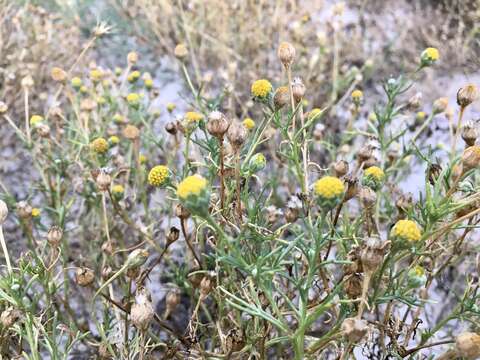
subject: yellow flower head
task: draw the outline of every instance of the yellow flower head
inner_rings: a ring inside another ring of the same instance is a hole
[[[99,69],[94,69],[90,71],[90,77],[93,82],[97,82],[101,80],[103,76],[103,72]]]
[[[112,193],[118,195],[120,195],[124,193],[124,187],[122,185],[118,184],[112,187]]]
[[[100,95],[97,99],[97,103],[100,105],[104,105],[107,101],[105,97],[101,96]]]
[[[414,271],[417,276],[423,276],[425,274],[425,270],[422,266],[418,265],[413,269]]]
[[[422,65],[427,66],[432,64],[435,62],[439,59],[439,53],[438,49],[431,47],[429,47],[424,50],[421,55],[421,61]]]
[[[308,114],[308,120],[310,120],[317,119],[320,115],[322,112],[322,110],[318,108],[313,108]]]
[[[411,242],[415,242],[421,239],[421,232],[416,222],[409,220],[399,220],[394,226],[391,231],[391,236],[399,238]]]
[[[250,118],[246,118],[243,120],[243,124],[248,130],[252,130],[255,126],[255,122]]]
[[[32,209],[31,213],[32,217],[39,217],[41,213],[41,209],[37,208],[32,208]]]
[[[172,112],[175,110],[176,106],[176,104],[174,103],[167,103],[166,105],[167,111],[171,113]]]
[[[272,90],[272,85],[268,80],[264,79],[259,79],[261,80],[257,80],[252,84],[251,88],[251,92],[254,97],[262,99],[266,98],[270,93]]]
[[[81,78],[77,77],[73,77],[71,80],[71,84],[73,88],[78,89],[82,86],[82,82]]]
[[[118,136],[113,135],[109,137],[109,142],[114,145],[118,144],[120,142],[120,138],[119,140]]]
[[[162,185],[168,180],[169,176],[169,168],[163,165],[157,165],[151,169],[148,175],[148,183],[153,186],[157,187]]]
[[[114,118],[112,118],[115,123],[121,123],[125,122],[125,120],[123,116],[121,114],[117,113],[112,117]]]
[[[88,93],[88,89],[87,87],[83,85],[83,86],[80,87],[80,93],[84,94]]]
[[[138,107],[140,100],[140,95],[137,93],[129,93],[126,98],[129,105],[133,107]]]
[[[378,181],[383,181],[385,177],[385,175],[384,171],[380,168],[376,166],[372,166],[368,168],[367,168],[364,173],[367,176],[371,176],[377,180]]]
[[[197,123],[203,119],[203,115],[199,113],[195,112],[187,112],[184,117],[186,119],[187,123]]]
[[[30,119],[30,124],[31,126],[35,126],[42,122],[45,119],[42,116],[38,115],[32,115]]]
[[[90,145],[92,150],[97,153],[102,154],[108,151],[109,146],[108,145],[108,141],[101,137],[92,141]]]
[[[314,194],[325,199],[332,199],[340,197],[344,192],[345,188],[343,182],[339,179],[335,177],[330,176],[326,176],[314,182]]]
[[[353,100],[360,100],[363,96],[363,92],[361,90],[357,89],[352,92],[351,96]]]
[[[207,180],[202,177],[203,176],[197,175],[192,175],[194,176],[189,176],[182,181],[182,182],[178,184],[177,189],[177,195],[181,200],[185,200],[189,197],[193,195],[194,196],[199,196],[202,192],[206,190],[207,186]]]
[[[144,164],[146,163],[148,159],[147,158],[144,154],[140,154],[139,156],[139,160],[140,164]]]
[[[130,83],[134,83],[135,82],[139,79],[141,75],[139,71],[135,70],[128,75],[127,79]]]
[[[150,78],[148,78],[144,80],[144,84],[147,89],[152,89],[153,87],[153,80]]]
[[[418,111],[416,115],[416,119],[417,121],[421,121],[425,120],[426,116],[426,113],[422,111]]]

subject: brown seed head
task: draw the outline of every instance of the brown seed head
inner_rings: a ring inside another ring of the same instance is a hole
[[[168,245],[169,245],[178,240],[180,232],[178,228],[175,227],[171,227],[166,237],[166,241]]]
[[[58,67],[54,67],[51,71],[51,76],[54,81],[59,82],[64,82],[67,78],[67,73],[62,69]]]
[[[123,130],[123,133],[124,137],[130,140],[134,140],[139,138],[140,132],[140,131],[136,126],[128,124]]]
[[[53,225],[49,230],[47,234],[47,241],[50,245],[54,247],[58,247],[60,244],[61,240],[63,236],[63,231],[61,227]]]
[[[75,276],[76,283],[80,286],[85,287],[90,285],[94,282],[95,276],[94,272],[90,269],[85,267],[79,267],[81,268],[77,268]]]
[[[296,102],[300,102],[304,96],[306,89],[306,88],[301,78],[297,77],[293,79],[292,84],[292,90],[293,96]]]
[[[457,103],[460,107],[464,108],[466,107],[476,100],[478,96],[478,92],[477,87],[473,84],[469,84],[464,87],[459,89],[457,93]]]
[[[165,129],[169,134],[173,135],[177,135],[176,134],[178,130],[175,122],[169,122],[165,125]]]
[[[17,203],[16,207],[18,216],[23,219],[26,219],[31,217],[32,211],[32,207],[25,201],[21,201]]]
[[[237,122],[233,122],[229,127],[227,134],[227,136],[228,140],[234,149],[234,150],[238,151],[242,145],[243,145],[246,140],[248,135],[248,131],[242,123]]]
[[[455,344],[456,345],[456,349],[459,355],[464,358],[473,360],[474,359],[478,359],[480,356],[480,335],[476,333],[470,332],[464,332],[457,336]]]
[[[209,133],[213,136],[217,137],[219,139],[223,139],[224,135],[227,131],[230,125],[230,123],[224,114],[218,111],[214,111],[209,114],[208,118],[207,129]]]
[[[433,106],[433,110],[434,114],[438,114],[442,113],[446,111],[448,106],[448,98],[444,97],[443,97],[434,101]]]
[[[367,334],[368,330],[368,325],[366,321],[362,319],[354,318],[346,318],[343,322],[341,326],[342,333],[349,341],[355,343],[359,341]]]
[[[278,48],[277,54],[281,62],[284,66],[285,68],[289,68],[292,64],[295,59],[296,53],[294,46],[287,42],[281,42]]]
[[[362,250],[361,254],[361,258],[362,266],[365,272],[369,273],[373,273],[383,261],[386,249],[387,243],[382,241],[379,236],[372,236],[367,239]]]
[[[96,183],[100,191],[107,191],[109,188],[112,180],[110,175],[105,172],[106,171],[101,171],[97,177],[96,179]]]
[[[174,54],[176,58],[180,60],[184,60],[188,55],[188,51],[187,47],[183,44],[179,44],[175,47],[174,52]]]
[[[477,167],[480,165],[480,146],[478,146],[474,145],[467,148],[464,150],[461,160],[462,158],[463,171],[465,172]]]
[[[135,65],[138,61],[138,53],[133,51],[132,51],[127,54],[127,62],[129,66],[131,66]]]
[[[190,213],[188,209],[180,203],[176,205],[175,212],[177,217],[183,220],[187,219],[190,217]]]
[[[130,313],[131,320],[135,327],[142,331],[146,331],[154,317],[154,311],[150,297],[150,295],[146,289],[141,287],[136,290],[135,304],[132,305]]]
[[[369,210],[375,205],[377,198],[375,191],[373,191],[370,187],[366,186],[362,187],[361,186],[360,192],[359,190],[358,195],[360,202],[364,208],[364,209]]]
[[[478,136],[478,132],[475,126],[471,122],[467,122],[462,128],[461,133],[462,138],[468,146],[473,146],[475,143]]]
[[[209,275],[205,275],[202,279],[200,283],[200,293],[203,298],[207,297],[212,290],[214,285],[214,279]]]
[[[342,177],[348,173],[349,169],[349,165],[347,161],[343,160],[339,160],[333,164],[333,168],[335,176],[339,178]]]
[[[17,322],[17,320],[21,317],[22,313],[19,310],[12,307],[9,307],[3,311],[0,316],[0,325],[1,323],[3,329],[7,329]]]
[[[276,91],[274,97],[274,104],[276,109],[279,109],[288,104],[290,100],[289,91],[288,87],[286,86],[280,86]]]

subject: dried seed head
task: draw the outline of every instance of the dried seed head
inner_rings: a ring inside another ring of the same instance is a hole
[[[300,102],[304,96],[306,89],[306,88],[301,78],[297,77],[293,79],[292,84],[292,93],[294,98],[296,102]]]
[[[96,183],[100,191],[107,191],[109,188],[112,180],[110,175],[105,172],[106,171],[101,171],[97,177],[96,179]]]
[[[133,51],[127,54],[127,62],[129,66],[131,66],[135,65],[138,61],[138,53]]]
[[[367,334],[368,330],[368,325],[366,321],[362,319],[354,318],[346,318],[341,325],[341,329],[343,334],[350,342],[355,343],[359,341]]]
[[[94,282],[95,276],[94,272],[90,269],[85,267],[79,267],[81,268],[77,268],[75,276],[76,283],[80,286],[85,287],[90,285]]]
[[[63,231],[61,227],[57,226],[52,226],[49,230],[47,234],[47,240],[49,244],[53,247],[58,247],[60,244],[61,240],[63,236]]]
[[[359,199],[364,209],[369,210],[375,205],[377,198],[375,191],[371,189],[371,188],[367,186],[362,186],[358,193],[358,195]]]
[[[230,123],[227,118],[224,114],[218,111],[214,111],[209,114],[208,118],[207,129],[209,133],[213,136],[217,137],[219,139],[223,139],[224,135],[227,131],[230,125]]]
[[[134,140],[139,138],[140,132],[140,131],[136,126],[128,124],[123,130],[123,133],[124,137],[130,140]]]
[[[214,285],[214,278],[209,274],[203,277],[200,283],[200,294],[202,298],[206,298],[212,290]]]
[[[8,208],[6,204],[3,200],[0,200],[0,225],[1,227],[4,223],[8,215]]]
[[[243,124],[242,124],[238,122],[233,122],[229,127],[227,134],[228,141],[229,141],[235,151],[238,151],[242,145],[243,145],[246,140],[248,135],[248,131]]]
[[[289,68],[292,64],[295,58],[296,52],[294,46],[287,42],[281,42],[279,46],[277,54],[281,62],[284,66],[285,68]]]
[[[23,219],[26,219],[31,217],[32,211],[32,207],[25,201],[21,201],[17,203],[16,207],[18,216]]]
[[[43,123],[40,123],[36,125],[35,130],[42,138],[46,138],[49,137],[50,133],[50,128],[47,124]]]
[[[457,336],[455,344],[456,345],[456,349],[459,355],[467,359],[477,359],[480,355],[480,335],[476,333],[470,332],[464,332]]]
[[[288,104],[290,100],[289,90],[287,86],[280,86],[276,91],[274,97],[274,104],[276,109],[279,109]]]
[[[101,343],[98,349],[98,355],[101,360],[107,360],[112,359],[112,357],[108,348],[108,344],[104,343]],[[111,346],[113,346],[112,344]]]
[[[362,293],[362,289],[363,277],[360,273],[352,273],[346,277],[344,288],[345,291],[347,295],[350,299],[355,299],[360,297]]]
[[[178,228],[174,227],[171,227],[166,237],[167,246],[178,240],[180,232]]]
[[[413,195],[412,193],[408,193],[404,194],[402,193],[396,202],[396,206],[400,213],[401,212],[407,212],[413,205]]]
[[[468,147],[464,151],[462,157],[462,163],[464,172],[466,172],[470,170],[479,166],[480,164],[480,146],[474,146],[476,145]]]
[[[357,158],[359,162],[359,163],[363,163],[370,159],[372,157],[374,148],[373,147],[371,144],[367,143],[357,152]]]
[[[102,268],[101,276],[104,281],[109,279],[112,276],[113,270],[110,266],[106,266]]]
[[[333,169],[336,177],[342,177],[348,173],[349,169],[349,165],[347,161],[343,160],[340,160],[333,164]]]
[[[176,122],[168,122],[165,126],[165,130],[170,134],[172,135],[176,135],[178,130]]]
[[[132,305],[130,313],[132,323],[140,330],[143,331],[147,330],[154,316],[154,311],[150,297],[150,295],[146,289],[141,287],[136,290],[135,304]]]
[[[101,249],[105,254],[110,255],[113,253],[113,245],[112,241],[106,241],[102,244]]]
[[[408,101],[408,108],[413,111],[417,111],[419,108],[421,104],[421,101],[423,96],[421,92],[417,92],[416,94],[411,97]]]
[[[313,136],[316,141],[320,141],[322,140],[324,136],[325,126],[324,124],[323,124],[320,123],[316,124],[313,132]]]
[[[28,75],[23,78],[22,77],[21,83],[22,87],[27,88],[32,88],[34,85],[34,81],[31,75]]]
[[[7,329],[17,322],[17,320],[21,317],[22,313],[19,310],[12,307],[9,307],[3,311],[0,315],[0,325],[1,323],[3,329]]]
[[[180,60],[184,60],[188,55],[188,51],[187,47],[183,44],[179,44],[175,47],[174,52],[174,54],[176,58]]]
[[[443,97],[434,101],[433,106],[433,112],[434,114],[438,114],[442,113],[446,111],[448,106],[448,98],[444,97]]]
[[[165,312],[164,317],[166,320],[168,318],[170,314],[172,314],[180,303],[181,299],[181,295],[179,289],[175,289],[168,292],[165,298],[166,308]]]
[[[345,195],[345,201],[347,201],[351,199],[357,195],[358,193],[358,179],[352,175],[347,175],[349,176],[345,176],[345,182],[347,185],[347,189]]]
[[[367,239],[362,250],[361,254],[361,258],[362,266],[365,272],[369,273],[373,273],[383,261],[386,249],[386,245],[389,243],[384,242],[377,236],[372,236]]]
[[[59,82],[63,82],[65,81],[67,77],[67,73],[62,69],[58,67],[54,67],[51,71],[51,76],[54,81]]]
[[[179,218],[183,220],[188,219],[190,216],[191,215],[189,210],[186,207],[179,203],[180,204],[177,204],[175,209],[176,215]]]
[[[245,345],[245,339],[240,330],[236,328],[230,330],[227,334],[225,341],[226,348],[228,353],[238,352],[238,351],[242,350]]]
[[[476,100],[478,96],[478,92],[477,87],[473,84],[469,84],[464,87],[459,89],[457,93],[457,103],[460,107],[464,108],[466,107]]]
[[[472,122],[468,122],[462,127],[461,134],[462,138],[468,146],[473,146],[475,143],[478,136],[478,132],[476,128]]]

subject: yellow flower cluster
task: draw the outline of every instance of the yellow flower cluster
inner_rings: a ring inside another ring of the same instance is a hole
[[[35,126],[42,122],[45,119],[42,116],[38,115],[32,115],[30,119],[30,124],[31,126]]]
[[[206,189],[207,185],[207,180],[202,177],[203,176],[197,175],[192,175],[194,176],[189,176],[182,181],[182,182],[178,184],[177,189],[177,195],[180,199],[185,200],[192,195],[198,196]]]
[[[118,136],[114,135],[113,135],[109,137],[109,142],[114,145],[118,144],[120,140]]]
[[[133,83],[137,81],[140,77],[141,75],[139,71],[135,70],[129,74],[127,78],[128,82]]]
[[[129,105],[134,106],[138,106],[138,105],[140,101],[140,95],[136,93],[129,93],[126,98]]]
[[[374,178],[375,180],[379,181],[383,181],[385,177],[385,175],[384,171],[380,168],[376,166],[372,166],[368,168],[367,168],[364,173],[365,176],[370,176]]]
[[[326,199],[333,199],[341,196],[344,192],[345,188],[343,182],[339,179],[335,177],[330,176],[326,176],[314,182],[314,191],[315,195],[319,196]]]
[[[308,114],[307,118],[309,119],[307,120],[313,120],[318,118],[322,112],[322,110],[318,108],[313,108]]]
[[[415,221],[407,220],[403,219],[398,221],[391,230],[391,236],[396,237],[406,240],[410,242],[414,242],[420,240],[421,236],[421,232],[418,226]]]
[[[200,121],[203,119],[203,115],[199,113],[195,112],[187,112],[185,115],[185,119],[186,119],[188,123],[195,123]]]
[[[424,50],[421,57],[429,61],[437,61],[439,58],[439,53],[438,49],[431,47],[429,47]]]
[[[118,184],[112,187],[112,192],[117,195],[120,195],[124,193],[124,187],[122,185]]]
[[[81,78],[77,77],[73,77],[71,80],[71,84],[75,89],[79,89],[82,85],[82,81]]]
[[[255,122],[250,118],[246,118],[243,120],[243,124],[248,130],[252,130],[255,126]]]
[[[174,103],[167,103],[166,105],[167,111],[171,113],[172,112],[175,110],[176,106],[176,104]]]
[[[92,150],[97,153],[101,153],[100,154],[107,152],[108,148],[109,148],[107,140],[104,140],[106,139],[100,137],[92,141],[90,145]]]
[[[32,217],[39,217],[41,214],[41,210],[38,208],[32,208],[32,209],[31,213]]]
[[[357,89],[358,90],[354,90],[351,95],[352,99],[357,101],[359,100],[363,97],[363,93],[362,91]]]
[[[157,187],[163,185],[167,180],[169,176],[169,172],[168,167],[167,167],[163,165],[157,165],[151,169],[148,175],[148,183],[153,186]]]
[[[99,69],[94,69],[90,71],[90,77],[92,81],[97,82],[101,80],[103,76],[103,72]]]
[[[254,97],[261,98],[265,98],[272,90],[272,85],[268,80],[264,79],[259,79],[261,80],[257,80],[252,84],[251,88],[251,92]]]

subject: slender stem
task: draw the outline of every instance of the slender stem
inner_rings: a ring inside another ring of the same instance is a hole
[[[225,193],[224,172],[224,142],[223,137],[218,139],[219,143],[219,147],[220,167],[220,193],[221,207],[222,211],[224,210],[225,206]]]
[[[237,204],[237,212],[239,220],[241,223],[243,221],[242,216],[241,192],[240,177],[240,152],[238,148],[236,151],[235,158],[236,166],[235,170],[236,182]]]
[[[11,274],[13,272],[12,268],[8,251],[4,237],[3,232],[3,227],[4,226],[0,225],[0,241],[3,253],[4,253],[5,258],[7,266],[8,272]]]
[[[291,101],[292,115],[292,125],[291,127],[294,133],[296,126],[295,106],[295,102],[293,94],[292,77],[291,68],[289,65],[286,69],[290,96]]]
[[[451,148],[452,154],[454,154],[456,153],[456,147],[458,136],[462,122],[464,112],[465,108],[464,106],[461,106],[456,128],[455,130],[455,134],[453,138],[452,149]]]

